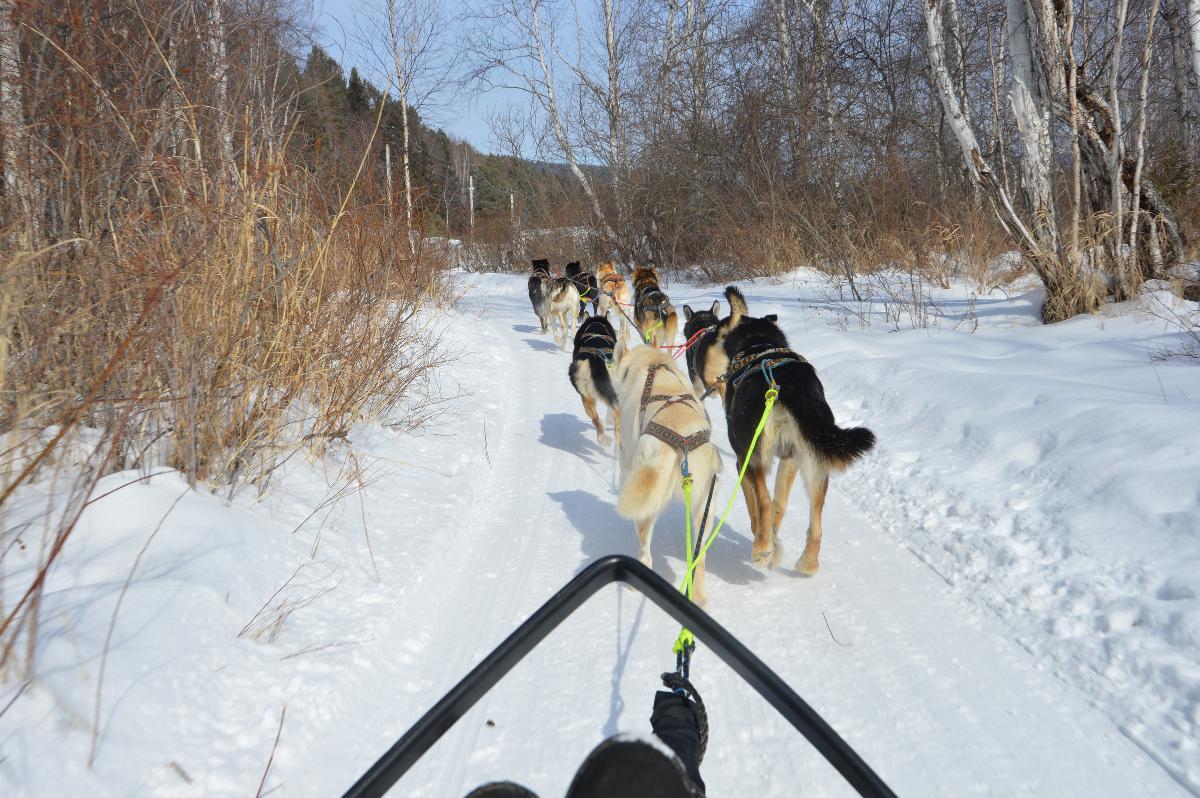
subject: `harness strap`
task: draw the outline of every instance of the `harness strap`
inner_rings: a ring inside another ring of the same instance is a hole
[[[579,354],[582,354],[596,357],[604,361],[606,365],[611,368],[613,361],[613,352],[611,348],[605,349],[594,347],[582,347],[577,350]]]
[[[581,340],[589,340],[597,338],[611,344],[615,344],[615,339],[606,333],[588,332],[581,335]]]
[[[644,433],[653,436],[675,449],[686,453],[710,441],[710,430],[706,429],[698,431],[689,436],[685,437],[674,431],[652,420],[645,428]]]
[[[691,403],[699,407],[694,396],[689,393],[672,395],[664,394],[652,394],[655,375],[660,369],[670,369],[667,365],[661,363],[651,364],[648,370],[640,402],[639,419],[639,426],[643,423],[647,406],[652,402],[664,402],[663,406],[656,411],[655,415],[663,409],[674,404]]]
[[[760,369],[770,388],[775,384],[773,371],[776,367],[793,363],[808,363],[804,357],[787,348],[775,347],[755,352],[740,352],[731,362],[727,368],[702,395],[701,399],[707,398],[715,389],[717,384],[729,381],[735,391],[744,380],[753,373],[755,369]]]

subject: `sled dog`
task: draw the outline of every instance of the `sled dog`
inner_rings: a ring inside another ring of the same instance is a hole
[[[616,341],[615,330],[604,316],[585,316],[574,338],[574,346],[569,373],[570,382],[580,396],[585,411],[592,422],[600,445],[608,447],[614,440],[605,432],[605,425],[598,414],[596,405],[601,404],[608,406],[619,441],[620,413],[618,401],[609,373],[613,363],[613,351]]]
[[[617,311],[619,329],[622,340],[628,343],[628,334],[629,324],[624,306],[630,306],[630,290],[628,282],[617,270],[613,262],[603,262],[598,267],[596,272],[599,294],[598,311],[599,315],[607,317],[612,310]]]
[[[619,404],[622,409],[619,446],[621,483],[617,503],[618,514],[634,522],[639,541],[639,555],[643,563],[651,565],[650,547],[654,523],[673,496],[682,496],[682,467],[685,457],[693,482],[690,513],[693,519],[693,534],[697,537],[705,502],[714,476],[721,468],[720,454],[711,439],[711,429],[707,416],[674,359],[665,351],[654,347],[638,346],[628,350],[619,341],[615,349],[616,361],[612,372]],[[704,563],[701,559],[694,577],[694,599],[699,604],[705,604]]]
[[[813,365],[792,350],[773,317],[759,318],[749,317],[745,299],[738,289],[731,285],[724,290],[732,313],[720,323],[724,356],[730,361],[724,373],[724,402],[729,441],[739,464],[743,463],[764,407],[765,396],[773,378],[778,388],[778,399],[749,462],[742,485],[754,536],[752,559],[756,565],[774,567],[780,561],[779,531],[797,471],[802,477],[809,497],[810,517],[805,548],[795,567],[802,574],[811,575],[818,571],[822,529],[822,512],[831,473],[840,472],[873,448],[876,436],[864,427],[838,428]],[[774,460],[779,459],[773,500],[768,491],[765,477]]]
[[[717,378],[723,373],[728,364],[718,332],[720,325],[720,303],[718,299],[709,309],[694,311],[687,304],[683,308],[685,323],[683,334],[686,341],[691,341],[693,337],[700,334],[700,338],[685,352],[688,370],[696,396],[703,398],[705,391],[715,387],[723,399],[723,385],[717,382]]]
[[[633,274],[634,294],[634,320],[644,342],[661,347],[674,343],[678,327],[678,320],[676,311],[659,285],[657,271],[652,267],[636,267]]]
[[[578,261],[568,263],[564,269],[564,276],[572,280],[579,294],[579,316],[581,320],[586,311],[587,304],[592,303],[594,316],[597,312],[599,295],[596,276],[592,273],[584,270]]]
[[[561,347],[564,351],[568,351],[576,331],[579,295],[574,283],[568,277],[557,277],[550,280],[546,294],[547,310],[547,320],[554,336],[555,343]]]
[[[533,259],[532,264],[532,273],[528,280],[528,294],[535,313],[539,321],[542,335],[547,332],[548,306],[548,295],[551,281],[549,262],[544,259]]]

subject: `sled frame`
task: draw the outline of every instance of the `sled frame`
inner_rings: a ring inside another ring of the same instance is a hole
[[[895,798],[895,794],[845,740],[782,679],[728,631],[643,563],[627,555],[609,555],[591,563],[539,608],[428,711],[345,792],[345,798],[375,798],[386,793],[465,713],[570,615],[601,588],[619,581],[638,589],[675,620],[687,628],[785,718],[833,766],[860,795],[870,798]]]

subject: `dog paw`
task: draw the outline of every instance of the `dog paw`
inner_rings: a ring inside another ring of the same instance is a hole
[[[774,567],[777,560],[774,546],[765,546],[760,548],[756,543],[752,548],[752,561],[754,565],[761,567],[770,568]]]
[[[819,563],[817,557],[810,557],[806,555],[801,557],[795,564],[795,570],[799,573],[806,576],[811,576],[817,573],[819,569]]]
[[[773,569],[779,566],[782,556],[782,548],[777,542],[773,548],[773,552],[770,558],[769,567]]]
[[[598,435],[598,441],[601,446],[606,447],[612,444],[613,440],[611,436],[602,433]]]

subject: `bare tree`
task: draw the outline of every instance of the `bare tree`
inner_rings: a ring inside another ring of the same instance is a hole
[[[6,227],[13,227],[20,212],[27,220],[30,216],[27,208],[21,209],[20,190],[20,165],[25,161],[22,153],[25,136],[25,128],[22,110],[22,85],[20,79],[19,41],[13,17],[14,11],[12,0],[0,0],[0,133],[3,137],[4,198],[7,206],[3,222]]]
[[[548,4],[540,0],[499,0],[480,14],[471,45],[476,62],[472,74],[476,83],[484,88],[502,87],[523,92],[533,101],[550,131],[555,147],[586,195],[597,224],[608,241],[615,242],[618,238],[603,209],[591,179],[582,167],[578,154],[578,145],[569,126],[569,121],[559,101],[554,68],[557,50],[553,15],[544,16]]]
[[[235,160],[229,98],[228,61],[226,50],[226,31],[222,15],[222,0],[207,0],[205,39],[208,51],[214,89],[214,107],[221,167],[221,173],[234,178],[238,172]]]
[[[363,23],[358,35],[388,75],[388,82],[400,106],[401,144],[401,166],[404,195],[405,233],[411,254],[415,252],[412,164],[412,137],[410,111],[425,107],[447,89],[456,62],[447,41],[452,22],[440,0],[374,0],[382,5],[365,7],[361,16]]]

